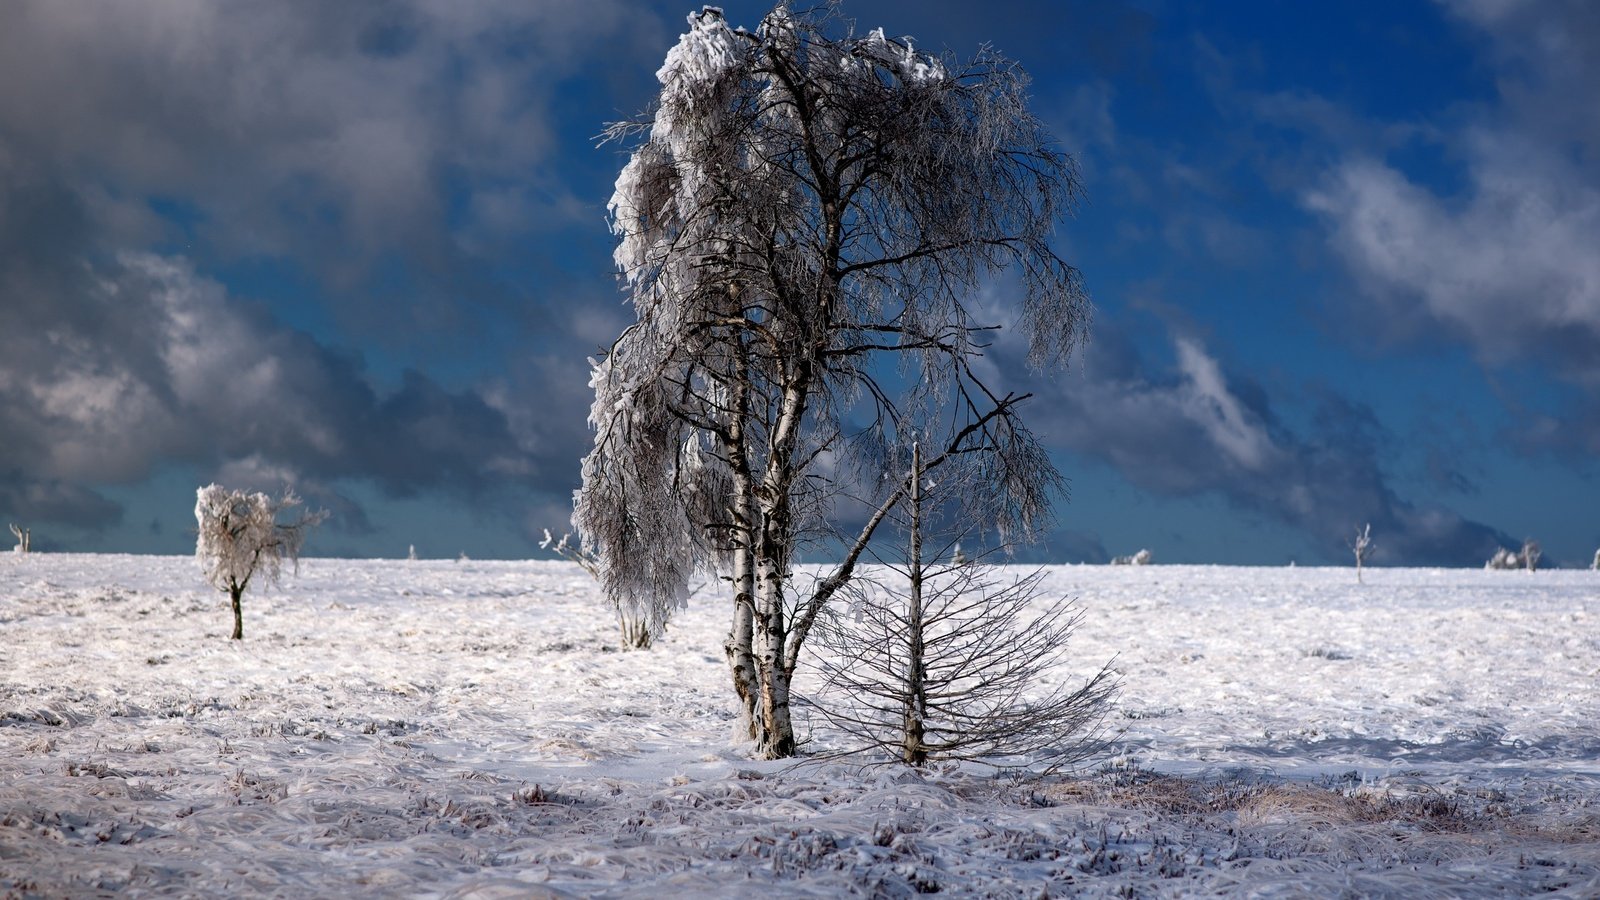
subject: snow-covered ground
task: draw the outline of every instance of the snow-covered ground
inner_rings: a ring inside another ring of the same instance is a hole
[[[896,767],[752,762],[737,742],[720,644],[727,612],[721,596],[700,596],[653,651],[622,653],[588,576],[567,563],[307,560],[282,589],[245,595],[245,642],[229,642],[225,597],[203,588],[192,558],[31,554],[0,557],[0,895],[550,896],[900,896],[923,890],[994,896],[1255,894],[1260,896],[1600,894],[1600,574],[1370,569],[1362,586],[1349,568],[1061,567],[1049,571],[1050,588],[1078,598],[1086,615],[1072,646],[1086,672],[1114,657],[1124,685],[1111,722],[1124,730],[1111,753],[1074,776],[1018,786],[973,772],[912,773]]]

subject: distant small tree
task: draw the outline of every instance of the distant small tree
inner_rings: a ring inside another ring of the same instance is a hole
[[[923,481],[916,445],[904,514],[896,517],[908,536],[903,564],[885,566],[887,573],[876,585],[868,576],[844,586],[850,612],[841,615],[831,610],[819,620],[821,687],[807,698],[822,718],[867,748],[886,751],[906,764],[919,767],[935,759],[969,760],[1009,768],[1006,758],[1022,758],[1019,764],[1053,769],[1085,758],[1100,748],[1099,726],[1117,683],[1108,665],[1077,687],[1060,679],[1070,634],[1082,615],[1063,599],[1041,605],[1041,571],[1013,580],[981,561],[924,563]],[[948,544],[928,557],[944,560],[953,556]]]
[[[14,552],[20,554],[28,554],[31,550],[31,530],[19,526],[15,524],[10,524],[10,530],[17,539],[18,543],[14,546]]]
[[[233,618],[232,640],[243,640],[241,596],[258,574],[270,584],[279,582],[283,560],[288,560],[297,567],[298,557],[310,528],[324,520],[328,514],[324,511],[308,512],[290,522],[278,522],[279,515],[300,506],[303,502],[290,490],[277,500],[264,493],[247,493],[212,484],[198,489],[195,511],[198,527],[196,555],[206,581],[215,588],[230,595]]]
[[[1595,551],[1591,569],[1596,571],[1600,571],[1600,548]]]
[[[1525,540],[1520,556],[1525,569],[1531,572],[1537,570],[1539,561],[1542,555],[1542,549],[1538,542],[1530,538]]]
[[[622,640],[624,647],[634,649],[650,649],[655,638],[664,632],[671,613],[670,608],[655,610],[655,621],[631,606],[616,604],[615,608]],[[564,533],[557,542],[549,529],[543,529],[544,538],[539,545],[541,549],[549,549],[566,559],[577,564],[598,582],[601,578],[598,558],[570,542],[571,533]]]
[[[1153,552],[1148,549],[1142,549],[1133,555],[1116,557],[1111,560],[1111,565],[1127,565],[1142,566],[1150,564],[1153,560]]]
[[[1350,546],[1354,554],[1358,578],[1358,583],[1362,581],[1362,572],[1365,561],[1375,546],[1370,536],[1370,522],[1356,532],[1355,537]]]

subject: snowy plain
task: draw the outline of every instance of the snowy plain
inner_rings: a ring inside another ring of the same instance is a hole
[[[702,591],[653,650],[623,653],[590,578],[568,562],[305,560],[280,588],[245,595],[245,641],[229,642],[226,597],[205,588],[190,557],[34,554],[0,558],[0,896],[131,896],[907,896],[919,892],[990,896],[1600,896],[1600,572],[1369,569],[1361,585],[1350,568],[1052,567],[1046,586],[1077,601],[1085,614],[1071,648],[1086,673],[1114,658],[1123,688],[1108,722],[1120,732],[1108,752],[1070,775],[1021,784],[972,771],[915,771],[837,762],[753,762],[738,741],[721,647],[727,600]]]

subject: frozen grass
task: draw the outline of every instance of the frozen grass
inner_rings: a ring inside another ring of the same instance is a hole
[[[1079,599],[1087,615],[1072,646],[1086,673],[1115,654],[1126,683],[1113,720],[1125,730],[1111,755],[1077,776],[1019,785],[968,771],[909,772],[890,766],[752,763],[735,741],[722,655],[723,601],[702,597],[653,651],[624,653],[586,575],[568,563],[308,561],[282,591],[245,595],[246,642],[230,642],[224,596],[202,588],[191,558],[41,555],[0,558],[0,892],[8,895],[581,896],[905,896],[921,891],[983,895],[1498,896],[1546,891],[1600,896],[1600,578],[1593,573],[1371,570],[1358,586],[1352,570],[1062,566],[1048,584]]]

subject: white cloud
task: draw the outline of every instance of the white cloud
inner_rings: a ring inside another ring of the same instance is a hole
[[[1179,369],[1185,377],[1177,401],[1186,416],[1200,427],[1220,454],[1246,470],[1259,470],[1276,455],[1272,440],[1256,417],[1247,411],[1239,400],[1229,389],[1217,363],[1195,340],[1179,337],[1176,342]]]
[[[1375,315],[1430,327],[1467,343],[1485,364],[1531,363],[1583,387],[1600,386],[1600,222],[1600,109],[1594,102],[1594,87],[1600,80],[1600,6],[1580,0],[1533,3],[1518,0],[1441,0],[1441,5],[1477,33],[1495,70],[1498,101],[1451,112],[1455,123],[1416,132],[1445,145],[1466,176],[1458,188],[1442,188],[1367,152],[1353,151],[1331,167],[1320,185],[1304,194],[1303,202],[1326,221],[1333,247],[1377,307]]]
[[[1423,189],[1392,168],[1370,158],[1342,162],[1323,186],[1307,195],[1306,204],[1329,220],[1334,247],[1373,296],[1390,305],[1418,302],[1430,318],[1469,342],[1486,362],[1498,364],[1524,359],[1551,361],[1567,376],[1589,384],[1600,384],[1600,241],[1600,191],[1578,179],[1561,179],[1558,164],[1543,158],[1538,148],[1483,133],[1471,139],[1471,183],[1466,197],[1453,202]]]

